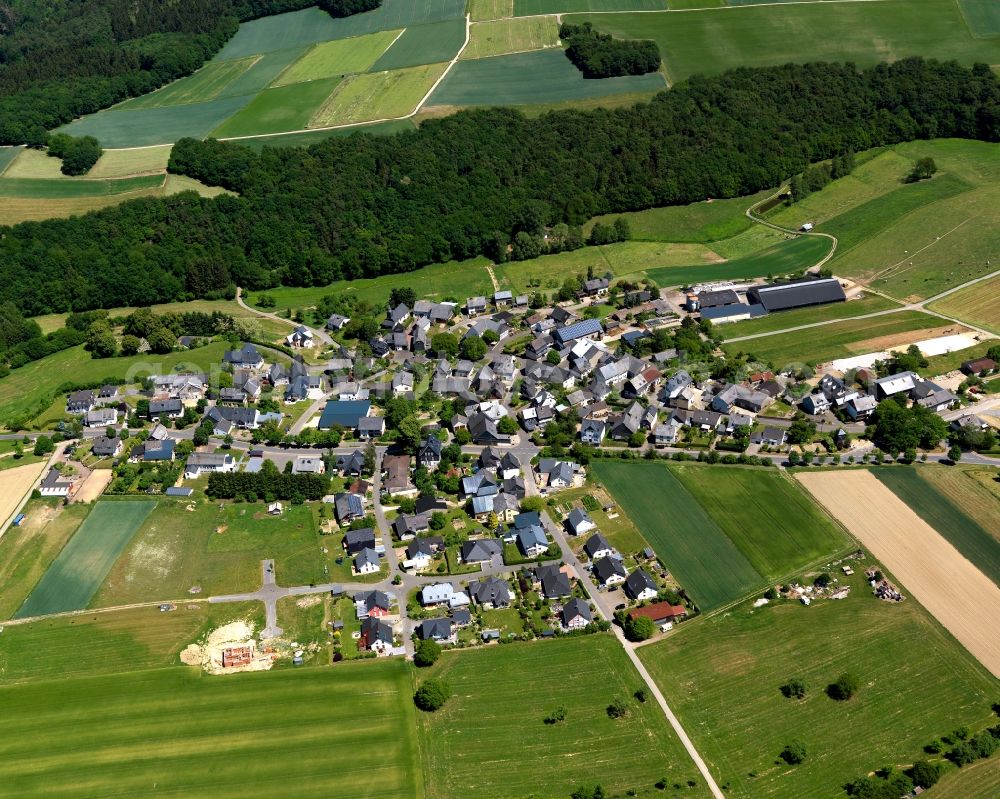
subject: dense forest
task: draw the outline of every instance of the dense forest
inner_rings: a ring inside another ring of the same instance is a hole
[[[477,110],[423,123],[419,130],[381,138],[363,134],[330,139],[309,148],[265,149],[259,154],[232,142],[182,140],[174,147],[170,169],[240,193],[207,200],[190,193],[167,198],[137,200],[81,217],[0,228],[0,302],[11,301],[28,314],[230,295],[234,282],[254,290],[278,285],[324,285],[335,280],[411,270],[433,262],[496,254],[521,231],[534,235],[557,224],[578,225],[596,215],[751,194],[775,186],[815,162],[904,140],[947,136],[1000,140],[1000,83],[990,69],[912,59],[861,71],[850,65],[818,64],[735,70],[715,77],[696,77],[631,108],[552,112],[530,120],[512,109]]]
[[[339,17],[377,7],[382,0],[149,0],[67,0],[58,3],[33,0],[13,0],[0,6],[0,144],[44,144],[46,131],[135,95],[147,93],[202,66],[236,32],[239,22],[316,5]]]
[[[566,55],[588,80],[629,75],[639,75],[657,71],[660,66],[660,53],[656,42],[651,40],[622,40],[594,30],[591,23],[587,22],[582,25],[562,24],[559,31],[559,38],[568,44]]]

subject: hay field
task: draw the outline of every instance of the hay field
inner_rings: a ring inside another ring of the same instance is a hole
[[[168,163],[172,145],[164,145],[159,147],[131,149],[105,150],[101,157],[88,173],[88,177],[95,178],[116,178],[165,171]]]
[[[3,172],[3,178],[51,179],[68,180],[71,178],[61,173],[61,159],[49,156],[46,151],[30,148],[23,148],[16,155]]]
[[[929,309],[961,320],[973,324],[1000,335],[1000,275],[958,291],[928,305]]]
[[[909,593],[926,608],[995,676],[1000,677],[1000,637],[996,633],[996,621],[1000,616],[1000,588],[870,473],[858,471],[801,473],[797,476],[804,486],[876,556],[901,583],[904,594]]]
[[[486,21],[505,18],[513,16],[514,12],[514,0],[469,0],[469,9],[470,17],[473,22]]]
[[[360,122],[379,119],[391,119],[405,116],[413,112],[420,101],[446,68],[446,64],[434,64],[405,69],[351,76],[333,90],[308,121],[308,127],[322,127]]]
[[[301,82],[367,71],[400,35],[402,30],[380,32],[353,38],[324,42],[313,47],[300,59],[288,67],[271,85],[276,87]]]
[[[44,463],[35,463],[0,471],[0,525],[4,524],[12,514],[43,471]]]
[[[439,712],[418,715],[418,730],[423,739],[428,799],[496,799],[500,797],[567,797],[579,786],[601,783],[608,796],[623,796],[625,791],[634,788],[639,796],[662,795],[652,785],[666,775],[669,783],[695,781],[682,795],[688,799],[703,799],[710,794],[655,701],[639,703],[631,695],[643,683],[616,639],[607,633],[589,636],[488,647],[470,651],[446,652],[433,668],[419,671],[418,680],[431,676],[446,679],[455,694]],[[616,696],[628,701],[629,716],[617,720],[609,718],[606,708]],[[565,722],[546,725],[542,719],[560,705],[566,709]]]
[[[129,100],[118,107],[132,110],[144,108],[171,106],[207,102],[221,95],[227,87],[255,65],[259,55],[252,55],[238,59],[219,61],[211,61],[191,75],[171,83],[149,94]]]
[[[14,618],[25,618],[86,608],[114,563],[147,517],[156,505],[154,501],[102,501],[96,505],[17,612]]]
[[[512,53],[537,50],[559,46],[559,27],[555,16],[526,18],[504,19],[476,24],[471,27],[469,44],[462,54],[461,59],[475,59]]]

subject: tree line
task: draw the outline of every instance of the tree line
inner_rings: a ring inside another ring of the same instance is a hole
[[[361,133],[300,148],[265,148],[260,154],[236,143],[183,139],[174,146],[169,169],[239,193],[210,199],[190,194],[136,200],[82,217],[0,228],[0,302],[12,301],[29,314],[231,296],[233,284],[260,291],[282,284],[304,286],[412,270],[431,263],[467,259],[518,242],[518,233],[541,236],[557,225],[579,226],[594,216],[750,194],[776,186],[813,163],[901,141],[939,136],[1000,140],[1000,82],[988,67],[910,59],[861,71],[851,65],[818,63],[732,71],[713,77],[695,77],[631,108],[559,111],[531,119],[512,109],[474,110],[423,123],[418,130],[381,138]]]
[[[568,43],[566,54],[569,59],[583,74],[585,78],[594,79],[632,75],[640,75],[658,71],[661,61],[659,49],[654,40],[622,40],[594,30],[591,23],[587,22],[582,25],[562,24],[559,31],[559,38]]]

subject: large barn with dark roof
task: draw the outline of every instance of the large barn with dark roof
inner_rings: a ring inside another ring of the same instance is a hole
[[[770,285],[749,288],[747,294],[748,302],[752,304],[760,304],[769,312],[778,311],[842,301],[846,301],[846,295],[838,280],[833,278],[814,280],[807,280],[784,284]]]

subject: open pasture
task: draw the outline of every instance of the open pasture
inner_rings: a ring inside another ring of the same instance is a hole
[[[887,0],[883,2],[809,3],[754,5],[662,14],[609,14],[568,17],[569,22],[591,21],[600,30],[624,38],[656,40],[672,82],[698,74],[712,74],[743,66],[773,66],[790,62],[849,61],[863,67],[916,55],[944,60],[954,59],[968,65],[978,61],[993,64],[1000,63],[1000,38],[974,38],[954,0]],[[533,13],[552,13],[565,3],[534,0]],[[518,13],[529,0],[517,0]]]
[[[1000,36],[1000,6],[990,0],[958,0],[959,7],[974,36],[986,38]]]
[[[873,598],[858,560],[853,577],[838,577],[852,589],[846,600],[814,602],[809,608],[786,600],[755,610],[747,604],[722,614],[685,623],[664,641],[638,649],[641,657],[720,784],[729,784],[726,795],[737,799],[842,798],[845,782],[889,764],[909,764],[921,756],[924,744],[965,724],[976,730],[993,723],[989,706],[996,701],[997,684],[913,599],[894,605]],[[849,702],[834,702],[825,693],[825,687],[846,671],[856,676],[861,688]],[[808,755],[802,764],[792,767],[775,763],[783,747],[794,739],[804,743]],[[803,700],[786,699],[779,690],[793,676],[805,681],[807,692]]]
[[[1000,638],[996,634],[995,622],[1000,616],[1000,587],[942,535],[919,516],[874,475],[865,470],[800,473],[797,477],[811,494],[854,534],[887,568],[901,583],[903,593],[912,595],[981,663],[996,677],[1000,677]]]
[[[300,59],[288,67],[271,85],[276,87],[323,78],[329,78],[367,71],[400,35],[403,31],[384,31],[363,36],[329,41],[315,45]]]
[[[652,785],[665,776],[670,783],[697,780],[694,788],[685,788],[683,796],[700,799],[709,793],[655,701],[637,702],[631,695],[643,683],[617,642],[610,634],[491,647],[473,651],[446,653],[432,669],[419,672],[447,680],[454,695],[439,712],[419,715],[418,724],[423,739],[428,799],[449,799],[460,796],[475,799],[503,796],[567,796],[578,787],[600,783],[608,795],[620,795],[632,787],[642,796],[656,792]],[[617,720],[609,718],[605,708],[618,696],[629,703],[629,716]],[[565,722],[545,725],[543,719],[559,705],[566,709]]]
[[[119,108],[133,110],[145,108],[171,106],[207,102],[219,96],[237,79],[253,67],[260,56],[250,55],[242,58],[229,60],[213,60],[191,75],[173,82],[149,94],[132,99],[120,105]]]
[[[793,480],[776,470],[746,469],[695,464],[672,464],[670,468],[687,490],[744,555],[758,573],[766,578],[778,579],[819,560],[849,549],[852,542]]]
[[[728,353],[746,352],[753,354],[757,360],[773,364],[779,368],[789,364],[800,363],[815,364],[900,346],[906,343],[934,337],[935,333],[942,333],[940,326],[942,320],[917,311],[902,311],[872,318],[833,322],[809,330],[765,335],[753,339],[725,344],[722,348]],[[952,332],[962,332],[953,326]]]
[[[399,659],[380,662],[241,674],[237,677],[210,678],[191,668],[178,667],[113,675],[56,680],[0,688],[9,733],[0,746],[0,796],[23,797],[64,795],[87,799],[113,795],[215,797],[238,786],[241,797],[282,796],[293,782],[296,797],[422,797],[423,776],[415,739],[410,666]]]
[[[408,27],[384,54],[374,64],[371,71],[393,70],[429,64],[447,62],[453,59],[465,43],[466,25],[464,18],[454,18],[430,24]]]
[[[264,134],[308,128],[310,118],[342,80],[338,76],[266,89],[251,99],[246,106],[215,129],[212,135],[219,138],[228,138]]]
[[[798,274],[818,263],[831,249],[832,243],[828,238],[816,236],[800,236],[784,240],[756,252],[726,261],[709,264],[691,264],[650,269],[646,274],[662,287],[681,286],[700,281],[728,280],[776,275]]]
[[[462,59],[475,59],[506,54],[537,50],[559,46],[559,30],[556,17],[541,17],[504,19],[476,24],[471,27],[469,44],[461,55]]]
[[[322,127],[355,123],[373,120],[398,118],[411,114],[445,69],[446,64],[433,64],[411,68],[350,76],[337,86],[314,112],[308,122],[309,127]]]
[[[475,22],[493,20],[505,18],[513,16],[514,10],[514,0],[469,0],[468,7],[471,21]]]
[[[649,11],[664,10],[668,8],[668,0],[514,0],[514,10],[516,16],[530,16],[542,14],[550,14],[595,11],[605,12],[614,11],[626,12],[631,11]]]
[[[263,504],[226,504],[220,511],[220,503],[164,500],[147,519],[101,585],[92,603],[94,607],[110,606],[186,596],[192,587],[198,586],[202,596],[257,590],[261,582],[260,561],[266,558],[274,558],[276,579],[282,585],[300,585],[324,581],[323,564],[334,567],[333,559],[340,554],[331,542],[321,538],[310,506],[289,506],[281,516],[269,517]],[[320,553],[323,545],[332,550],[328,557]]]
[[[768,333],[807,324],[845,319],[899,307],[897,303],[880,295],[864,294],[863,296],[843,302],[772,313],[762,317],[734,323],[725,323],[716,326],[716,331],[725,339]]]
[[[52,563],[16,614],[18,619],[86,608],[114,563],[155,506],[155,501],[99,501]]]
[[[593,463],[591,467],[602,484],[606,487],[680,583],[694,599],[701,610],[706,611],[740,598],[762,582],[762,576],[671,470],[661,463],[628,463],[601,459]]]
[[[168,163],[172,145],[137,149],[115,150],[105,150],[101,157],[88,173],[89,178],[117,178],[165,171]]]
[[[936,466],[897,468],[884,467],[872,469],[872,474],[904,503],[988,577],[1000,586],[1000,498],[985,491],[982,485],[962,471]],[[979,509],[978,517],[986,522],[985,527],[964,511],[965,503],[974,501]]]
[[[995,277],[951,294],[928,305],[929,309],[975,325],[1000,335],[1000,277]]]
[[[665,88],[664,77],[658,73],[587,81],[559,48],[540,51],[507,55],[487,59],[463,60],[455,65],[428,100],[427,106],[487,106],[543,104],[608,96],[621,93],[654,92]]]

